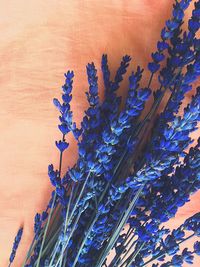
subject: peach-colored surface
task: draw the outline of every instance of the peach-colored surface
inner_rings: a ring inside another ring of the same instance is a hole
[[[170,14],[173,1],[165,0],[109,0],[94,1],[90,0],[28,0],[0,0],[0,56],[1,60],[0,71],[1,92],[0,97],[0,130],[1,134],[0,145],[1,150],[0,181],[0,267],[8,266],[8,259],[14,237],[20,225],[24,223],[24,235],[13,267],[19,267],[32,237],[33,222],[34,214],[45,206],[51,190],[47,175],[47,167],[50,162],[58,166],[58,154],[53,141],[61,136],[57,130],[58,114],[52,104],[52,98],[60,96],[60,88],[63,83],[63,73],[70,69],[75,71],[74,89],[73,94],[74,98],[72,102],[75,119],[79,121],[87,104],[85,100],[85,92],[87,88],[85,65],[93,60],[99,72],[102,53],[107,53],[113,74],[122,56],[129,53],[133,59],[129,72],[133,66],[140,64],[145,68],[151,53],[154,49],[162,26]],[[176,225],[184,220],[188,216],[199,210],[200,194],[196,194],[189,205],[180,212],[176,219],[171,221],[171,225]],[[74,141],[69,138],[71,146],[64,156],[64,170],[76,160],[76,149]],[[126,93],[127,79],[123,84],[121,92]],[[100,93],[103,91],[101,74],[100,76]],[[200,259],[197,258],[194,266],[199,267]]]

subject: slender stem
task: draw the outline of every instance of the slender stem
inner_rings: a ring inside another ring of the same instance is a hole
[[[34,248],[36,244],[42,235],[44,231],[46,223],[43,228],[41,230],[39,235],[37,240],[36,241],[35,236],[34,237],[31,244],[26,256],[26,257],[23,263],[22,267],[25,267],[25,265],[28,259],[33,251]],[[48,210],[47,208],[46,212]],[[55,211],[54,209],[53,213]]]
[[[79,190],[81,184],[79,183],[76,184],[75,182],[76,186],[73,193],[71,203],[74,203],[75,199],[77,199],[78,198]]]
[[[67,258],[65,256],[63,266],[67,266],[66,265]]]
[[[154,75],[154,73],[151,73],[151,74],[148,84],[147,88],[150,88],[151,83]]]
[[[68,221],[69,223],[70,224],[73,218],[74,212],[75,212],[81,198],[85,189],[87,182],[91,173],[90,171],[87,175],[87,176],[82,187],[79,195],[75,204],[71,213]]]
[[[55,192],[53,199],[51,209],[48,217],[47,224],[45,226],[44,237],[43,235],[42,243],[40,249],[40,250],[37,262],[36,267],[39,267],[41,257],[42,253],[45,240],[48,228],[52,214],[53,208],[56,198],[56,194]]]
[[[71,213],[70,216],[69,215],[69,211],[67,212],[67,216],[65,222],[65,228],[64,232],[66,233],[66,231],[68,227],[71,223],[73,219],[73,216],[75,212],[81,198],[85,189],[87,182],[91,173],[92,172],[89,172],[86,178],[82,187],[79,195],[78,196],[77,200]],[[64,252],[72,236],[75,229],[76,225],[77,224],[82,212],[80,210],[78,215],[68,238],[65,245],[62,247],[62,251],[61,255],[60,255],[55,267],[59,266],[58,265],[59,262],[61,267]],[[74,195],[72,194],[71,194],[70,197]],[[68,207],[69,209],[69,204]],[[69,219],[67,218],[69,217]]]
[[[48,248],[50,245],[54,243],[54,242],[57,238],[58,234],[60,230],[60,228],[58,228],[55,234],[51,240],[50,240],[48,244],[49,246],[45,247],[45,249],[43,251],[44,254],[47,252]],[[51,254],[51,258],[50,256],[51,260],[51,261],[49,265],[50,267],[53,261],[52,259],[53,259],[52,255],[54,254],[52,253]],[[56,245],[57,247],[57,244]]]
[[[46,238],[46,242],[47,244],[45,248],[48,247],[49,247],[49,243],[52,238],[53,235],[54,237],[55,230],[56,232],[58,228],[58,224],[59,226],[61,221],[60,214],[60,206],[58,206],[58,207],[54,209],[54,213],[52,215],[52,219],[51,223],[49,227],[49,231],[47,236]],[[42,258],[45,253],[44,252],[44,248],[43,251],[42,256]]]
[[[69,212],[71,201],[73,195],[74,187],[74,183],[72,189],[72,190],[70,194],[69,202],[68,203],[66,215],[65,219],[64,228],[63,238],[65,238],[65,236],[67,228],[67,224],[69,213]],[[62,244],[61,258],[60,263],[60,267],[62,267],[62,263],[64,251],[64,247]]]
[[[34,237],[31,244],[27,254],[23,263],[22,267],[24,267],[27,261],[30,256],[34,246],[36,242],[35,237],[34,235]]]
[[[60,244],[59,240],[58,243],[57,241],[52,252],[50,256],[51,262],[50,260],[49,267],[51,267],[53,263],[55,258],[58,251],[58,249]]]
[[[84,238],[79,248],[78,252],[74,261],[72,267],[75,267],[79,257],[82,251],[83,246],[84,248],[85,242],[86,242],[89,235],[98,217],[98,213],[93,220],[93,218],[92,217],[91,223],[88,230],[87,229],[87,233],[86,233]]]
[[[133,263],[132,262],[136,257],[141,250],[144,246],[145,244],[145,242],[143,242],[137,251],[130,255],[128,259],[119,267],[121,267],[125,264],[127,265],[124,267],[131,267],[129,266]]]
[[[126,257],[130,250],[132,249],[135,244],[137,240],[132,240],[132,237],[128,242],[127,241],[126,247],[124,247],[123,251],[120,253],[121,255],[119,255],[117,261],[113,267],[115,266],[119,266]],[[132,241],[132,243],[129,248],[128,248],[126,252],[122,257],[121,259],[120,257],[122,254],[125,250],[127,246],[131,243],[131,241]]]
[[[120,251],[120,254],[122,254],[125,250],[126,248],[130,243],[131,242],[135,235],[134,231],[136,230],[133,228],[132,229],[130,227],[129,231],[131,229],[131,230],[130,233],[126,233],[129,235],[127,237],[126,235],[125,242],[121,243],[125,245],[122,246],[124,246],[122,251]],[[121,265],[122,260],[126,257],[128,253],[132,248],[138,240],[133,240],[132,244],[131,244],[129,249],[128,250],[123,256],[120,260],[120,255],[116,255],[118,257],[117,261],[114,266],[111,265],[111,266],[108,267],[115,267],[117,263],[118,265],[117,264],[118,267],[120,263]],[[133,234],[132,238],[129,240],[127,244],[126,243],[126,239],[127,239]],[[144,226],[145,222],[141,225]]]
[[[82,213],[82,211],[80,211],[74,223],[73,222],[73,226],[69,236],[64,247],[64,251],[66,249],[69,242],[74,232],[79,219],[80,219],[80,217]],[[61,258],[61,255],[60,255],[56,264],[55,267],[57,267],[60,262]]]
[[[127,254],[136,242],[138,240],[132,240],[132,238],[130,238],[128,242],[124,244],[124,246],[122,250],[121,252],[120,250],[119,256],[117,253],[116,258],[113,264],[108,267],[113,267],[118,266],[120,265],[124,258],[126,258]],[[128,247],[131,242],[132,242],[132,243],[128,249],[126,251],[126,247]],[[123,255],[123,254],[125,251],[126,253]],[[135,230],[133,229],[132,229],[133,231],[132,232]],[[131,236],[130,234],[129,238]],[[134,233],[133,236],[134,238]],[[121,257],[122,255],[122,258],[119,257]]]
[[[118,226],[117,224],[113,231],[113,235],[111,237],[108,241],[104,249],[100,255],[100,256],[95,266],[96,267],[100,267],[103,263],[104,262],[106,257],[108,253],[115,243],[122,229],[126,223],[129,217],[131,212],[135,206],[138,199],[145,185],[144,183],[143,185],[141,185],[132,201],[131,202],[125,213],[122,217],[120,222]]]
[[[47,240],[47,244],[44,250],[43,251],[42,257],[44,255],[45,255],[46,252],[48,252],[47,254],[49,253],[48,251],[51,247],[51,246],[57,238],[57,236],[59,232],[61,229],[62,225],[60,223],[59,226],[57,224],[57,229],[58,227],[57,231],[55,228],[56,232],[54,235],[54,229],[50,229],[52,230],[52,232],[50,235],[49,233],[50,238]],[[55,222],[58,214],[59,214],[60,208],[59,206],[58,208],[55,215],[54,214],[54,219],[52,223],[53,224],[54,224],[54,220]],[[69,186],[67,186],[66,191],[67,189],[67,194],[69,190]],[[54,236],[52,238],[51,234]],[[53,218],[53,215],[52,216]]]
[[[51,207],[47,222],[46,226],[45,224],[45,229],[43,237],[42,242],[40,249],[38,258],[37,262],[36,267],[39,267],[42,253],[43,248],[45,240],[47,233],[48,228],[50,221],[50,220],[52,216],[54,206],[56,199],[57,195],[56,192],[56,190],[53,198]],[[61,150],[60,154],[59,169],[59,178],[61,175],[62,159],[63,152]],[[65,134],[63,134],[63,137],[62,139],[64,142],[65,138]]]

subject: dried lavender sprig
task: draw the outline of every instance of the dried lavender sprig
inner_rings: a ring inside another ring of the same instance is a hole
[[[105,86],[104,103],[102,104],[102,108],[104,115],[105,120],[107,121],[107,117],[109,120],[110,114],[111,116],[113,115],[115,111],[111,106],[115,103],[117,109],[118,109],[121,101],[121,97],[117,97],[116,92],[118,90],[120,82],[123,80],[123,76],[126,72],[130,62],[131,58],[130,56],[126,55],[123,57],[119,67],[115,76],[114,81],[110,81],[110,73],[107,62],[107,55],[104,54],[102,57],[101,67],[103,75],[104,85]]]
[[[23,232],[23,228],[20,228],[17,233],[16,237],[15,237],[13,245],[11,254],[9,259],[9,263],[8,267],[10,267],[12,263],[14,260],[16,253],[17,250],[22,237]]]
[[[56,172],[55,180],[53,180],[52,179],[54,187],[56,185],[61,186],[60,182],[59,184],[61,174],[62,162],[62,156],[64,151],[68,146],[69,144],[65,142],[65,136],[68,132],[72,131],[76,138],[76,125],[72,123],[72,111],[71,113],[69,104],[72,98],[70,94],[72,89],[73,77],[74,76],[73,72],[68,71],[68,73],[64,75],[66,78],[65,83],[62,88],[64,93],[62,97],[63,101],[63,102],[62,106],[61,103],[56,99],[54,99],[54,103],[55,105],[59,110],[61,114],[59,118],[62,124],[58,126],[59,129],[62,133],[63,137],[62,138],[62,142],[61,139],[58,143],[56,140],[56,145],[60,152],[59,168],[58,173],[58,177]],[[42,254],[42,252],[48,228],[52,214],[54,205],[56,201],[57,193],[58,192],[55,192],[52,203],[50,212],[46,223],[41,245],[36,265],[36,267],[39,267]]]

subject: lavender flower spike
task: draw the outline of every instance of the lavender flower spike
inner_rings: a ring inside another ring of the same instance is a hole
[[[16,254],[17,248],[18,250],[19,243],[20,243],[23,232],[23,228],[20,228],[18,231],[18,232],[14,240],[12,251],[9,259],[9,263],[8,267],[10,267],[12,263],[14,260]]]

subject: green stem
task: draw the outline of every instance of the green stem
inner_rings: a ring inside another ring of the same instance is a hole
[[[60,242],[58,241],[57,241],[51,254],[50,257],[51,260],[49,264],[49,267],[51,267],[56,256],[59,246]]]
[[[33,250],[33,248],[36,242],[35,237],[34,237],[31,244],[27,254],[23,263],[22,267],[24,267]]]
[[[55,192],[52,203],[50,212],[48,217],[47,224],[45,226],[44,236],[43,237],[41,246],[37,262],[36,267],[39,267],[40,262],[42,253],[45,240],[48,228],[52,214],[53,210],[53,208],[56,198],[56,192]]]
[[[42,242],[39,253],[38,259],[36,265],[36,267],[39,267],[42,254],[43,248],[45,241],[47,233],[48,228],[49,226],[50,220],[52,216],[54,206],[56,199],[57,195],[56,192],[56,190],[53,198],[51,207],[47,222],[47,225],[46,223],[43,237]],[[59,178],[61,175],[62,159],[63,152],[61,150],[60,154],[59,169]],[[63,133],[63,136],[62,140],[65,141],[65,136]]]
[[[55,241],[56,240],[57,240],[60,229],[59,227],[56,232],[53,237],[53,239],[52,237],[48,244],[48,247],[47,245],[43,251],[45,251],[43,253],[45,254],[48,250],[48,249]]]
[[[137,251],[130,255],[129,258],[119,267],[123,267],[123,265],[127,264],[126,265],[125,267],[131,267],[129,266],[133,263],[132,262],[144,246],[145,244],[145,242],[143,242]]]
[[[99,258],[96,264],[95,263],[95,267],[100,267],[104,262],[106,258],[108,253],[112,248],[116,241],[122,229],[126,223],[130,215],[130,214],[135,206],[138,199],[145,185],[146,184],[141,185],[132,201],[130,202],[129,206],[126,211],[124,215],[123,214],[120,222],[118,226],[117,224],[113,231],[113,235],[111,237],[108,241],[105,247],[101,253]]]
[[[151,74],[148,84],[147,88],[149,89],[154,75],[154,73],[151,73]]]
[[[86,242],[89,235],[98,217],[98,213],[93,220],[93,217],[91,221],[90,220],[90,225],[88,231],[87,229],[87,233],[86,233],[84,238],[79,248],[78,252],[74,261],[72,267],[76,267],[75,266],[82,251],[83,246],[84,248],[85,242]]]
[[[69,200],[67,208],[66,217],[65,216],[64,230],[63,237],[65,237],[66,232],[67,228],[67,224],[69,213],[71,201],[73,195],[74,187],[75,186],[73,183],[72,191],[71,191]],[[64,251],[64,247],[62,244],[61,258],[60,263],[60,267],[62,267],[62,263]]]
[[[56,244],[55,240],[58,238],[58,234],[61,229],[62,225],[61,224],[57,224],[56,227],[58,228],[52,227],[51,226],[51,231],[49,235],[51,237],[47,240],[47,244],[45,248],[44,250],[43,248],[43,252],[42,256],[44,256],[47,251],[47,255],[48,255],[50,251],[49,250],[51,249],[51,245],[55,242]],[[53,219],[52,226],[56,220],[57,223],[57,221],[56,219],[58,218],[60,210],[60,205],[57,209],[55,216],[53,213],[52,218],[54,215],[54,221]],[[69,186],[66,187],[67,193],[69,192]],[[53,234],[53,238],[52,236]]]
[[[68,226],[70,224],[73,218],[74,212],[75,212],[81,198],[85,189],[87,182],[91,173],[90,171],[87,175],[87,176],[84,182],[83,187],[82,187],[79,195],[73,209],[71,213],[68,221],[69,222]]]
[[[77,224],[79,220],[82,213],[82,211],[79,211],[79,213],[74,223],[73,222],[73,226],[69,236],[67,240],[65,245],[64,246],[64,251],[66,249],[69,242],[75,230]],[[61,258],[61,255],[60,255],[56,264],[55,267],[57,267],[60,262]]]
[[[89,172],[86,178],[79,194],[75,204],[71,213],[69,217],[69,211],[71,200],[69,201],[68,205],[67,212],[65,220],[64,237],[66,232],[66,231],[68,227],[71,223],[73,219],[74,215],[75,212],[81,198],[83,194],[88,180],[91,173],[92,172]],[[76,224],[77,224],[82,212],[80,211],[77,217],[71,232],[67,240],[65,245],[63,247],[62,245],[62,250],[61,255],[60,255],[55,267],[58,266],[58,262],[60,266],[61,267],[62,263],[63,255],[66,248],[72,236],[75,229]],[[70,198],[70,200],[73,196],[73,193],[71,191]]]
[[[26,264],[28,259],[33,251],[35,246],[37,242],[36,238],[35,240],[35,235],[34,237],[31,244],[26,256],[26,257],[23,263],[22,267],[25,267],[25,263]],[[38,241],[42,235],[44,231],[46,223],[43,228],[42,228],[38,237]]]
[[[46,244],[47,248],[50,241],[54,235],[55,231],[57,231],[58,227],[58,224],[59,226],[61,222],[60,213],[60,206],[58,206],[58,207],[54,209],[54,213],[52,214],[52,218],[49,228],[48,234],[46,238],[46,240],[47,246]],[[43,251],[42,256],[43,258],[44,252],[44,248]]]

